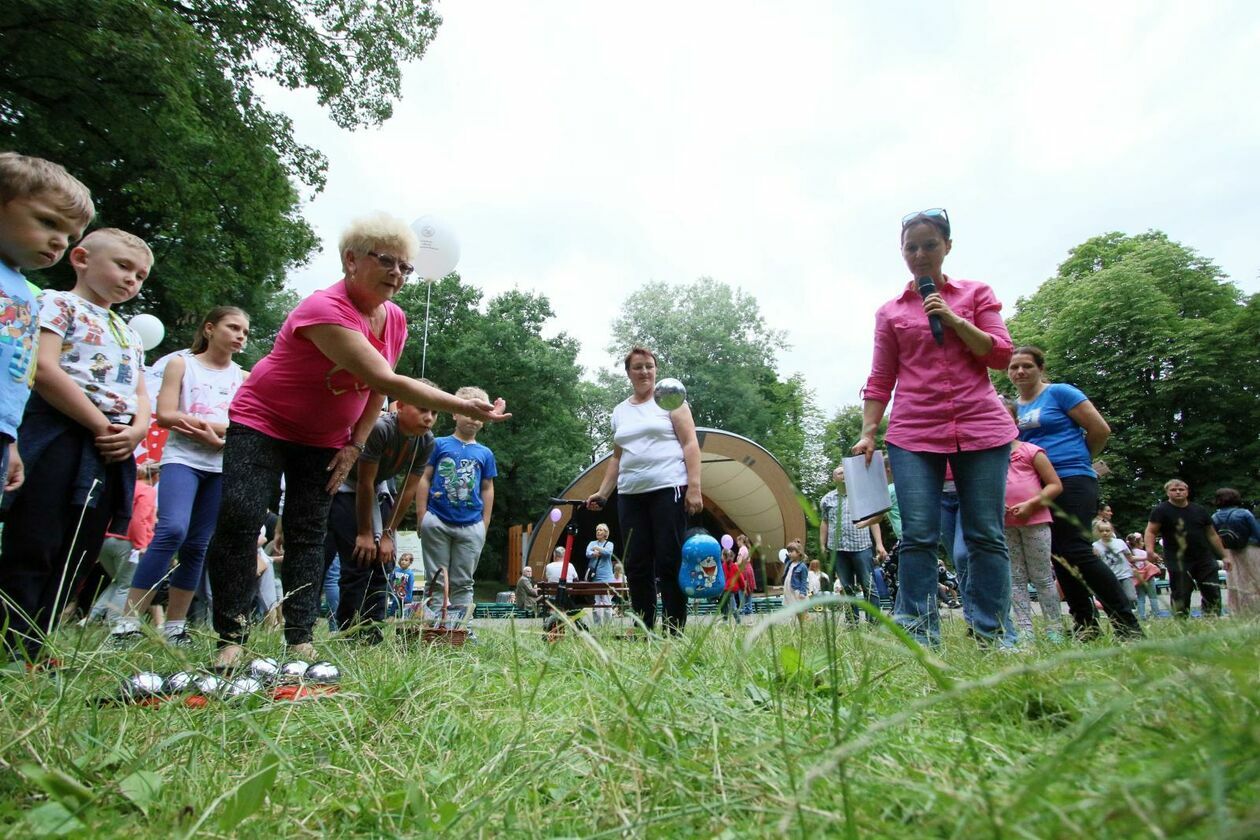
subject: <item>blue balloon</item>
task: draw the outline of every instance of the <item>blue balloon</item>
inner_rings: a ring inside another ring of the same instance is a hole
[[[716,598],[721,596],[725,588],[725,577],[721,561],[721,547],[717,540],[706,534],[696,534],[686,540],[682,548],[682,559],[679,575],[679,584],[688,597]]]

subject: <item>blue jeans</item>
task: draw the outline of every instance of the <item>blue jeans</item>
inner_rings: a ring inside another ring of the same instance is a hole
[[[191,592],[196,590],[200,581],[208,546],[215,529],[221,501],[222,475],[197,469],[176,463],[163,465],[157,492],[158,516],[154,535],[135,570],[131,584],[132,588],[149,590],[157,586],[168,573],[171,587]],[[179,563],[170,570],[170,561],[178,553]]]
[[[958,579],[964,620],[968,627],[974,627],[973,615],[972,596],[968,587],[969,571],[969,552],[962,523],[959,497],[957,491],[943,491],[941,503],[941,544],[954,569]],[[1006,642],[1014,646],[1018,641],[1018,633],[1009,611],[1002,621],[1004,629],[1003,635]],[[1009,571],[1009,554],[1007,564]]]
[[[941,537],[941,499],[946,463],[951,465],[958,493],[960,516],[967,555],[965,580],[961,581],[971,605],[971,627],[978,637],[993,640],[1001,635],[1011,608],[1010,567],[1004,533],[1006,476],[1011,452],[1008,445],[977,451],[946,454],[915,452],[888,444],[902,518],[902,538],[899,563],[899,590],[896,620],[923,644],[938,645],[940,632],[937,598],[937,550]]]
[[[340,568],[341,564],[339,555],[335,555],[327,568],[323,583],[323,593],[328,609],[328,621],[330,632],[338,629],[336,617],[340,602]]]
[[[856,597],[860,594],[862,598],[879,608],[879,599],[874,590],[873,576],[874,564],[873,548],[869,547],[858,551],[834,550],[833,567],[836,578],[848,597]],[[852,623],[857,624],[861,612],[855,605],[849,608]],[[874,618],[868,615],[868,621],[875,622]]]

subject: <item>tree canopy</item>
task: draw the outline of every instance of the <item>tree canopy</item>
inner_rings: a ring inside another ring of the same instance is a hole
[[[130,0],[27,0],[0,6],[0,145],[59,162],[91,188],[98,210],[97,224],[124,228],[144,238],[155,251],[155,269],[139,298],[121,309],[153,312],[171,328],[189,324],[213,305],[228,303],[243,307],[253,315],[255,335],[273,335],[288,307],[274,301],[290,268],[304,262],[317,243],[310,226],[300,217],[301,186],[317,192],[324,184],[326,162],[320,152],[296,141],[289,119],[264,107],[253,88],[263,78],[289,88],[312,88],[337,124],[346,127],[375,124],[388,117],[399,92],[400,62],[421,57],[441,21],[425,0],[373,3],[362,0],[262,0],[258,2]],[[69,285],[66,261],[35,279],[45,285]],[[168,329],[167,350],[185,330]]]
[[[1094,402],[1112,427],[1113,436],[1103,457],[1112,473],[1102,479],[1102,491],[1124,521],[1142,522],[1150,506],[1164,497],[1160,485],[1170,477],[1184,478],[1202,500],[1220,486],[1232,486],[1254,501],[1260,491],[1260,295],[1245,297],[1214,263],[1156,230],[1136,236],[1113,233],[1095,237],[1073,249],[1058,271],[1032,297],[1020,300],[1008,325],[1016,344],[1033,344],[1046,350],[1048,378],[1076,385]],[[1010,392],[1003,376],[998,385]]]

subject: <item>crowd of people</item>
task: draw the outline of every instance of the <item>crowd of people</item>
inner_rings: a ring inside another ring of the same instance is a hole
[[[36,664],[61,612],[91,572],[109,583],[94,608],[112,622],[111,643],[124,647],[144,639],[143,618],[164,587],[164,641],[187,646],[189,608],[200,593],[211,601],[217,669],[235,668],[258,612],[279,618],[292,656],[314,660],[313,629],[331,568],[339,568],[333,627],[376,642],[384,619],[410,602],[414,572],[397,554],[396,524],[414,504],[423,546],[426,613],[471,617],[474,577],[494,506],[495,454],[476,439],[484,424],[509,419],[505,404],[475,386],[449,392],[394,371],[407,338],[406,316],[392,300],[412,273],[418,242],[406,223],[382,214],[354,220],[340,236],[341,279],[303,300],[287,317],[270,352],[247,374],[234,359],[250,335],[249,313],[218,305],[198,321],[190,348],[167,357],[154,399],[145,384],[144,342],[114,309],[137,296],[153,267],[154,253],[140,237],[112,227],[85,232],[95,213],[89,189],[55,163],[10,152],[0,154],[0,338],[0,466],[5,514],[0,547],[0,620],[8,657]],[[1013,347],[991,287],[943,273],[952,233],[948,214],[938,207],[904,217],[899,238],[911,281],[877,312],[873,363],[864,391],[862,433],[851,451],[870,462],[886,406],[894,403],[886,437],[891,509],[854,522],[840,465],[821,504],[826,568],[790,543],[782,583],[785,602],[810,598],[830,572],[837,592],[878,605],[878,590],[893,594],[895,619],[926,646],[940,644],[940,606],[953,596],[941,574],[940,551],[951,561],[967,629],[982,644],[1008,648],[1034,629],[1028,589],[1033,586],[1050,635],[1059,633],[1060,594],[1080,639],[1098,635],[1102,609],[1117,636],[1135,639],[1158,604],[1154,581],[1168,574],[1173,614],[1186,616],[1195,590],[1207,614],[1222,609],[1217,559],[1225,562],[1231,612],[1260,610],[1260,527],[1235,490],[1218,490],[1214,516],[1190,500],[1187,484],[1173,478],[1142,532],[1121,540],[1105,517],[1090,528],[1099,503],[1096,460],[1111,433],[1106,421],[1081,390],[1048,380],[1044,353],[1034,347]],[[612,410],[613,452],[586,509],[601,511],[614,495],[624,550],[616,552],[603,523],[584,552],[590,581],[626,584],[638,627],[654,632],[659,598],[666,633],[683,633],[689,606],[678,576],[688,519],[702,511],[700,445],[689,405],[665,408],[654,399],[658,362],[651,349],[635,345],[623,360],[632,393]],[[748,611],[755,586],[750,540],[741,533],[722,557],[728,614]],[[37,290],[20,272],[54,266],[67,252],[76,281],[69,291]],[[152,417],[171,433],[159,463],[137,472],[136,452]],[[1004,406],[987,370],[1005,370],[1018,396]],[[539,592],[528,574],[517,584],[518,603],[537,606]],[[454,434],[433,436],[438,411],[454,416]],[[611,620],[611,598],[595,601],[595,624]]]

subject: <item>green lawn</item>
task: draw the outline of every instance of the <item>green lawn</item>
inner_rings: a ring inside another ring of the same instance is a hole
[[[818,612],[801,631],[793,621],[754,628],[695,622],[681,641],[629,642],[599,634],[545,642],[537,623],[482,622],[477,645],[458,649],[410,646],[398,638],[372,649],[324,640],[322,649],[344,669],[344,688],[332,697],[306,702],[221,701],[204,708],[97,706],[89,701],[141,667],[167,671],[209,660],[209,643],[189,660],[155,645],[126,654],[94,651],[101,631],[64,631],[58,640],[69,655],[63,675],[11,675],[0,680],[0,825],[9,836],[64,833],[105,836],[374,836],[391,835],[712,837],[833,835],[847,837],[1256,837],[1260,831],[1260,625],[1237,621],[1153,622],[1143,644],[1044,645],[1016,655],[981,652],[949,621],[943,649],[934,657],[918,656],[887,629],[851,631]],[[280,655],[278,635],[261,633],[254,640],[259,654]]]

